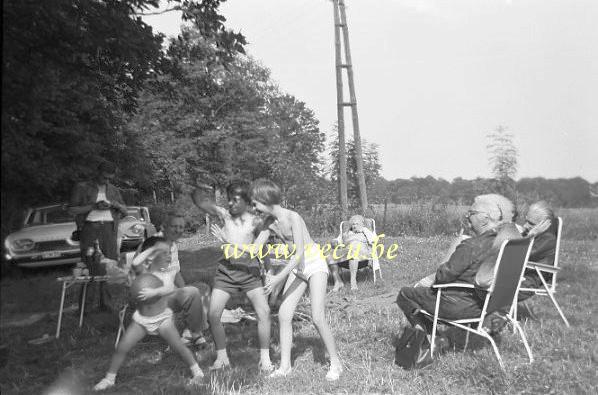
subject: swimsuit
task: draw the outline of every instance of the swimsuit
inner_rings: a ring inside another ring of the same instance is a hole
[[[144,328],[149,335],[157,335],[160,333],[158,331],[161,326],[171,320],[173,316],[173,312],[170,308],[166,308],[163,312],[158,314],[154,316],[145,316],[140,314],[138,310],[135,311],[132,317],[133,320]]]

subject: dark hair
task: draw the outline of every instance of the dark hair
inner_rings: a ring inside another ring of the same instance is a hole
[[[161,242],[168,243],[168,242],[164,237],[158,236],[151,236],[144,241],[141,247],[141,252],[142,252],[152,247]]]
[[[103,173],[114,174],[116,171],[116,166],[114,163],[107,161],[102,161],[98,166],[98,173]]]
[[[281,190],[279,186],[270,180],[262,178],[257,180],[252,184],[251,191],[252,198],[264,204],[269,205],[281,204]]]
[[[231,182],[226,188],[227,197],[230,199],[232,196],[237,195],[239,196],[248,203],[251,203],[250,192],[250,185],[247,181],[241,180],[237,180]]]

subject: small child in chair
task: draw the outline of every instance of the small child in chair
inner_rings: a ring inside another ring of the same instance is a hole
[[[335,253],[328,256],[328,263],[331,269],[334,281],[334,286],[333,291],[335,292],[341,289],[344,285],[339,273],[338,266],[348,262],[350,273],[350,278],[351,290],[357,290],[356,276],[360,261],[371,259],[371,248],[376,236],[372,231],[365,226],[365,218],[360,215],[353,215],[349,221],[349,229],[342,234],[342,240],[337,240],[341,245],[334,249]]]
[[[162,269],[167,267],[170,261],[170,246],[163,237],[150,237],[143,243],[140,254],[133,259],[133,266],[143,268],[142,262],[150,265],[148,269],[136,277],[131,286],[131,294],[136,300],[138,306],[132,317],[133,320],[127,329],[113,356],[106,376],[93,387],[94,391],[99,391],[107,389],[115,385],[116,374],[123,363],[128,352],[141,340],[147,335],[159,335],[177,352],[190,368],[192,377],[187,384],[191,386],[200,385],[203,379],[203,374],[192,353],[183,343],[173,321],[173,311],[167,306],[167,302],[164,296],[174,291],[174,283],[160,273]]]

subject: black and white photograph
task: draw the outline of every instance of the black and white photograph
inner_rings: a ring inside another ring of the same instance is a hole
[[[1,237],[0,288],[0,393],[9,394],[596,394],[598,385],[598,0],[3,0],[2,9]]]

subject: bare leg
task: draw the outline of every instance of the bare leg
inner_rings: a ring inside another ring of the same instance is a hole
[[[278,371],[284,374],[288,373],[291,368],[292,329],[292,320],[298,303],[301,297],[307,289],[307,283],[301,280],[292,273],[288,276],[283,295],[283,300],[279,310],[280,341],[281,357],[281,362]]]
[[[344,287],[344,285],[339,273],[339,268],[337,263],[331,263],[329,260],[328,266],[331,272],[332,272],[332,276],[334,281],[333,292],[335,292],[339,290]]]
[[[354,259],[353,259],[349,261],[350,277],[351,290],[358,290],[357,286],[356,277],[357,274],[359,261]]]
[[[108,373],[116,374],[123,363],[128,353],[139,341],[145,337],[146,333],[144,328],[136,322],[132,322],[128,327],[114,354],[113,354]]]
[[[332,375],[330,373],[334,371],[336,375],[334,379],[338,379],[338,376],[342,370],[342,366],[339,357],[332,332],[326,320],[325,313],[327,274],[318,272],[313,274],[309,279],[309,284],[312,316],[312,320],[322,339],[330,357],[331,365],[329,374],[327,377]]]
[[[159,328],[158,331],[160,335],[168,344],[174,351],[178,353],[186,364],[190,367],[197,363],[192,353],[184,344],[181,340],[180,336],[176,328],[172,319],[169,319],[162,323]]]
[[[213,289],[210,302],[209,317],[210,329],[215,343],[217,354],[216,360],[212,368],[217,369],[229,365],[229,361],[226,352],[226,336],[224,328],[221,321],[222,314],[226,304],[232,295],[220,289]]]
[[[260,347],[260,361],[262,369],[268,371],[272,370],[272,366],[269,354],[270,339],[271,331],[270,306],[269,308],[267,297],[262,287],[260,287],[247,292],[247,296],[250,300],[256,312],[258,321],[258,336]]]
[[[158,331],[161,337],[168,343],[171,348],[177,352],[189,367],[193,378],[187,384],[192,386],[201,385],[204,376],[191,351],[184,345],[176,328],[173,319],[171,318],[162,323],[159,328]]]

